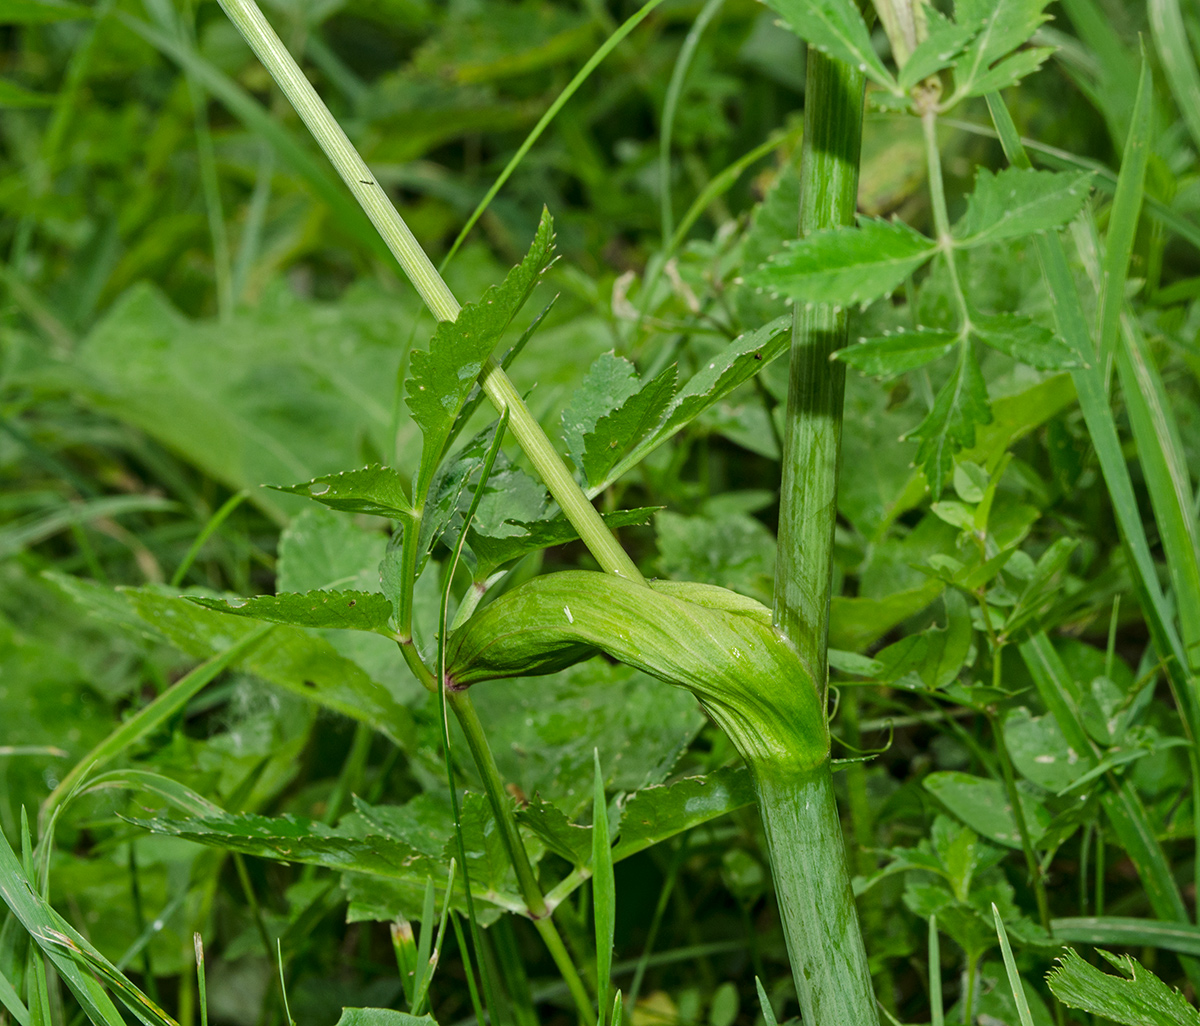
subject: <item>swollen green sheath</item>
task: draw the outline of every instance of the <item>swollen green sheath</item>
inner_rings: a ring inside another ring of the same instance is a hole
[[[445,685],[455,691],[485,680],[552,673],[600,652],[695,694],[753,767],[768,764],[805,771],[823,763],[829,751],[828,725],[812,674],[788,640],[772,625],[770,611],[755,601],[722,588],[703,584],[656,581],[647,588],[611,574],[573,570],[544,576],[528,581],[481,610],[449,638]]]

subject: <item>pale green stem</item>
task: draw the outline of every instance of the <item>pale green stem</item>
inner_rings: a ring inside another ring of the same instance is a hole
[[[930,199],[938,245],[946,260],[952,287],[961,317],[960,330],[964,338],[970,326],[969,312],[957,267],[953,238],[951,234],[946,203],[941,161],[936,132],[937,116],[935,111],[930,110],[921,115],[929,180]]]
[[[349,188],[437,320],[455,321],[461,307],[371,172],[253,0],[220,0],[221,6],[284,93]],[[499,412],[509,411],[509,428],[556,500],[600,565],[607,571],[641,582],[641,574],[601,519],[501,368],[490,359],[481,374],[480,386]]]

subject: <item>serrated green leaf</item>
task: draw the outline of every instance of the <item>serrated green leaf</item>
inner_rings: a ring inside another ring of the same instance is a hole
[[[952,467],[954,453],[975,443],[975,426],[990,423],[991,417],[986,386],[973,355],[967,346],[963,346],[959,362],[950,378],[939,392],[930,411],[925,418],[907,437],[920,439],[916,461],[924,470],[931,493],[937,498]]]
[[[1031,47],[1020,51],[1001,61],[975,81],[967,95],[978,96],[1004,89],[1017,84],[1025,77],[1039,70],[1044,62],[1056,52],[1051,47]]]
[[[900,87],[906,92],[923,80],[951,63],[980,29],[979,25],[957,24],[947,19],[931,6],[926,6],[923,13],[928,25],[928,35],[912,52],[900,72],[898,79]]]
[[[574,824],[557,806],[536,797],[516,812],[516,819],[540,838],[547,848],[573,865],[579,867],[586,865],[591,857],[593,848],[591,827]]]
[[[963,247],[971,247],[1054,229],[1070,221],[1082,208],[1088,197],[1091,177],[1091,172],[1051,172],[1008,167],[997,173],[982,168],[978,173],[974,190],[968,198],[967,212],[954,229],[955,245]]]
[[[636,369],[632,363],[611,351],[601,355],[593,363],[562,414],[563,437],[572,460],[577,468],[582,471],[584,467],[586,446],[585,435],[592,431],[599,420],[638,392],[639,384]]]
[[[501,285],[489,287],[478,302],[464,306],[456,321],[439,323],[427,350],[414,351],[410,360],[410,374],[406,389],[406,404],[424,434],[421,461],[413,489],[413,501],[423,503],[459,415],[484,365],[511,321],[532,292],[551,259],[554,239],[552,219],[545,209],[530,250],[520,264],[510,271]]]
[[[864,373],[879,377],[891,377],[927,364],[949,353],[960,338],[955,332],[924,328],[913,330],[899,329],[892,335],[861,339],[859,343],[837,351],[834,357]]]
[[[1014,314],[990,315],[971,313],[972,334],[988,346],[1006,354],[1018,361],[1042,370],[1059,370],[1079,367],[1080,363],[1075,353],[1059,336],[1026,317]]]
[[[867,27],[852,0],[768,0],[768,4],[796,34],[820,51],[859,69],[885,88],[895,91],[895,81],[883,65],[875,51]]]
[[[218,599],[202,596],[188,596],[190,601],[215,611],[262,621],[299,627],[361,630],[393,636],[388,626],[392,613],[392,603],[381,594],[356,591],[326,591],[318,590],[305,593],[285,593],[272,596],[258,596],[246,599]]]
[[[746,276],[746,283],[796,301],[849,305],[872,301],[890,293],[935,253],[937,248],[932,240],[901,223],[863,218],[858,226],[824,230],[790,242],[763,265]]]
[[[976,95],[977,83],[995,63],[1028,40],[1047,17],[1043,12],[1049,0],[955,0],[955,23],[965,26],[979,26],[979,32],[972,40],[962,58],[955,63],[956,96]]]
[[[741,335],[712,357],[679,389],[659,424],[618,463],[601,482],[589,489],[589,494],[597,494],[642,460],[651,452],[693,420],[754,376],[760,370],[788,350],[791,337],[787,330],[791,322],[791,316],[775,318],[759,329]]]
[[[583,469],[588,483],[593,485],[602,480],[631,446],[642,439],[659,421],[672,400],[676,391],[677,372],[675,366],[668,366],[652,380],[645,383],[619,406],[597,420],[592,430],[584,434]]]
[[[514,533],[506,535],[481,535],[475,532],[473,523],[467,542],[475,556],[478,576],[486,576],[503,565],[534,551],[569,543],[579,537],[576,529],[561,513],[552,518],[533,521],[509,520],[505,523]],[[621,510],[601,514],[606,526],[613,530],[629,526],[648,524],[653,516],[662,507],[644,507],[628,510]]]
[[[338,511],[373,515],[396,519],[401,519],[410,515],[412,510],[401,475],[392,468],[376,464],[359,469],[317,477],[310,481],[288,486],[269,486],[275,490],[309,498]]]
[[[1074,950],[1067,948],[1059,958],[1059,964],[1047,976],[1047,984],[1058,1000],[1069,1007],[1081,1009],[1125,1026],[1200,1026],[1200,1014],[1177,990],[1170,988],[1130,955],[1114,955],[1100,949],[1101,953],[1122,975],[1108,974],[1084,961]]]

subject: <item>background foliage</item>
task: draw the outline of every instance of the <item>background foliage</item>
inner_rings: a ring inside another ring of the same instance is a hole
[[[410,478],[421,462],[421,436],[401,401],[411,359],[434,325],[217,5],[166,0],[0,1],[0,244],[0,825],[11,844],[76,762],[192,668],[258,628],[179,597],[334,589],[379,593],[388,519],[327,511],[279,486],[380,462]],[[1185,733],[1149,638],[1099,467],[1062,353],[1033,367],[994,347],[977,354],[990,406],[969,414],[941,464],[931,463],[923,424],[954,362],[879,363],[862,347],[849,374],[831,641],[840,699],[832,727],[845,765],[838,778],[879,998],[902,1022],[930,1021],[927,917],[941,932],[947,1015],[959,1018],[968,992],[977,1022],[1018,1022],[989,907],[1002,913],[1039,1025],[1066,1016],[1041,981],[1063,939],[1129,951],[1173,985],[1200,944],[1081,917],[1149,918],[1146,890],[1100,809],[1116,780],[1136,791],[1192,906],[1195,801]],[[686,381],[736,337],[787,313],[786,301],[744,279],[795,233],[803,45],[757,2],[662,2],[592,75],[524,159],[446,271],[455,292],[473,299],[522,257],[548,205],[561,255],[536,290],[519,327],[558,296],[511,375],[607,509],[651,508],[621,535],[647,574],[719,584],[771,603],[785,366],[772,361],[618,481],[608,436],[637,444],[665,407],[669,367]],[[430,922],[425,879],[441,891],[454,833],[436,708],[384,637],[277,626],[136,743],[111,751],[109,770],[148,771],[187,786],[196,798],[138,790],[136,774],[72,800],[57,822],[48,894],[62,916],[186,1026],[198,1021],[191,933],[206,940],[208,1015],[230,1024],[285,1021],[274,958],[278,941],[291,1016],[303,1026],[335,1022],[344,1005],[411,1006],[390,922]],[[616,978],[633,1024],[757,1022],[756,975],[781,1021],[795,1006],[751,792],[733,749],[686,695],[627,668],[594,659],[555,677],[482,685],[473,693],[545,883],[572,882],[561,915],[569,944],[588,958],[594,749],[600,754],[616,838]],[[633,7],[601,0],[277,0],[267,12],[436,262],[541,113]],[[1192,102],[1151,52],[1153,139],[1127,292],[1167,391],[1192,481],[1200,470],[1198,188]],[[1106,228],[1114,175],[1133,119],[1145,9],[1108,0],[1062,0],[1033,42],[1056,48],[1042,71],[1005,96],[1041,167],[1097,171],[1089,207]],[[510,914],[517,886],[468,760],[458,759],[468,860],[516,1024],[570,1019],[568,994],[528,922]],[[869,97],[859,211],[932,231],[919,122]],[[959,257],[973,306],[1054,327],[1034,240],[996,238]],[[989,607],[1015,639],[1043,628],[1081,700],[1081,721],[1113,772],[1085,778],[1020,657],[988,655]],[[854,338],[954,325],[952,286],[940,264],[852,320]],[[1005,166],[982,100],[972,99],[941,124],[951,215],[962,215],[977,169]],[[545,502],[514,448],[484,499],[476,531],[501,540]],[[454,931],[429,994],[438,1022],[473,1016]],[[1057,939],[1048,937],[1004,783],[1010,757]],[[27,971],[25,940],[11,915],[0,930],[0,975],[21,984]],[[416,634],[432,643],[443,543],[417,591]],[[513,573],[593,565],[580,544],[530,554]],[[645,429],[606,422],[596,396],[642,396]],[[1067,245],[1080,284],[1097,272],[1079,224]],[[1132,462],[1138,509],[1167,576],[1144,479]]]

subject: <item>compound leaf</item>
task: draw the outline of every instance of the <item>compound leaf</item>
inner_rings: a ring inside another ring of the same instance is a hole
[[[847,305],[869,302],[891,292],[935,253],[935,242],[902,223],[863,218],[858,227],[844,227],[820,231],[788,243],[757,270],[746,276],[747,283],[791,300]]]
[[[1031,47],[1020,51],[1001,61],[974,81],[968,95],[977,96],[1001,90],[1017,84],[1025,77],[1039,70],[1042,64],[1055,52],[1054,48],[1046,47]]]
[[[955,228],[956,244],[966,248],[1054,229],[1071,220],[1081,209],[1088,196],[1091,172],[1054,172],[1010,167],[995,173],[983,168],[979,171],[973,193],[968,198],[967,212]]]

